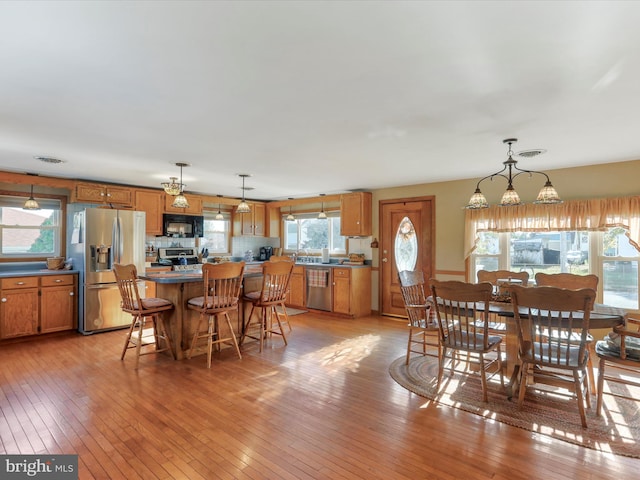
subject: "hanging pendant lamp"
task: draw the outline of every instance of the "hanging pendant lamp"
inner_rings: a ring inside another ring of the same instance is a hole
[[[178,208],[189,208],[189,204],[187,199],[184,195],[183,190],[185,185],[182,182],[182,171],[183,167],[186,167],[190,165],[186,163],[176,163],[176,165],[180,167],[180,190],[178,195],[176,195],[171,207]]]
[[[215,217],[216,220],[222,220],[224,219],[224,215],[221,212],[221,205],[219,202],[219,206],[218,211]],[[222,197],[222,195],[218,195],[218,197]]]
[[[251,211],[249,204],[245,201],[245,178],[249,177],[251,175],[247,174],[238,174],[242,179],[242,189],[243,193],[242,196],[242,200],[239,205],[238,203],[237,210],[235,210],[239,213],[250,213]]]
[[[31,186],[30,192],[30,196],[26,201],[23,207],[24,210],[38,210],[41,208],[40,207],[36,200],[34,199],[33,194],[33,183]]]
[[[327,219],[327,216],[325,212],[324,211],[323,201],[322,200],[321,207],[321,211],[318,216],[318,219]],[[323,197],[326,195],[324,194],[320,194],[321,197]]]
[[[295,217],[292,213],[292,207],[290,204],[289,213],[286,218],[287,221],[295,221]],[[293,198],[289,198],[289,200],[293,200]]]

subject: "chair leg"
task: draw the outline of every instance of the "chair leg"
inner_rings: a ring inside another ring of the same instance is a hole
[[[596,415],[600,416],[601,414],[603,399],[604,377],[605,375],[605,360],[602,358],[600,358],[599,363],[597,394]]]
[[[136,348],[136,356],[135,369],[138,369],[139,361],[141,352],[144,323],[144,317],[138,317],[138,340]]]
[[[189,351],[187,358],[191,359],[193,351],[195,347],[197,341],[201,326],[202,321],[204,317],[204,313],[201,313],[199,317],[198,323],[194,333]]]
[[[587,352],[589,353],[587,363],[587,369],[589,384],[589,389],[591,394],[597,394],[597,389],[595,380],[594,371],[592,360],[592,355],[591,351]]]
[[[215,315],[210,315],[208,319],[207,345],[207,368],[211,367],[212,352],[213,344],[213,337],[215,334]]]
[[[271,308],[272,310],[272,314],[275,315],[276,320],[280,332],[279,333],[282,337],[286,347],[286,345],[288,345],[287,339],[280,319],[280,316],[276,308],[276,306],[272,306]],[[270,331],[273,331],[273,324],[271,324],[270,327]]]
[[[242,357],[236,337],[232,327],[231,321],[229,316],[227,312],[224,312],[224,314],[230,333],[232,341],[238,355],[239,359],[242,359]]]
[[[167,346],[163,350],[163,351],[168,349],[171,353],[174,360],[176,360],[176,356],[173,349],[173,345],[171,339],[171,337],[168,331],[164,320],[164,316],[161,314],[157,314],[158,318],[157,319],[158,325],[160,329],[160,335],[165,341]]]
[[[586,416],[585,411],[584,398],[582,388],[582,381],[586,381],[586,378],[581,380],[580,376],[580,372],[574,370],[573,373],[574,378],[574,382],[579,411],[581,419],[582,427],[587,428]]]
[[[483,400],[485,403],[488,402],[487,383],[486,374],[486,370],[484,358],[484,354],[480,352],[479,356],[480,360],[481,379],[483,396]]]
[[[409,327],[409,333],[407,351],[405,364],[408,365],[410,360],[411,349],[412,337],[413,331],[412,327]]]
[[[529,367],[526,362],[522,362],[521,367],[520,385],[518,399],[518,408],[521,409],[522,407],[526,390],[528,378],[528,373]]]
[[[132,334],[136,323],[135,321],[135,317],[134,317],[130,326],[124,345],[121,356],[121,360],[124,360],[125,355],[128,349]]]

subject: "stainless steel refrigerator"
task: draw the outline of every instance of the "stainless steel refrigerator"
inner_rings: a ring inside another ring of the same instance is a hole
[[[82,208],[78,206],[70,205],[68,226],[69,254],[73,259],[74,267],[80,271],[79,306],[79,331],[86,334],[126,327],[130,325],[132,318],[130,314],[122,312],[120,295],[112,268],[114,263],[127,264],[134,264],[139,272],[144,272],[145,264],[145,212],[96,208]],[[140,295],[144,297],[144,281],[139,284]]]

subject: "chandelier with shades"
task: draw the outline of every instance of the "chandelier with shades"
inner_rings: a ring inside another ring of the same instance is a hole
[[[178,208],[189,208],[189,204],[187,198],[185,197],[183,192],[185,185],[182,181],[182,168],[190,165],[187,163],[182,163],[180,162],[175,165],[180,167],[180,180],[178,193],[176,194],[173,202],[171,207]],[[165,185],[165,191],[168,189]],[[172,192],[168,194],[173,195]]]
[[[513,180],[521,174],[526,173],[530,176],[534,174],[542,175],[546,178],[546,182],[540,191],[536,200],[532,203],[541,204],[557,204],[562,202],[557,192],[551,183],[549,176],[545,172],[521,169],[517,167],[517,161],[513,159],[512,144],[517,142],[517,138],[509,138],[502,141],[508,145],[508,159],[503,162],[504,167],[500,171],[484,177],[478,181],[475,191],[465,208],[470,209],[477,209],[488,208],[489,204],[486,198],[480,189],[480,185],[484,180],[488,179],[492,180],[496,177],[502,177],[507,180],[507,188],[499,204],[501,206],[515,206],[523,203],[513,186]]]

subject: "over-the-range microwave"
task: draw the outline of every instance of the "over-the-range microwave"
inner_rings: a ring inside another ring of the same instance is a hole
[[[163,235],[169,237],[189,238],[202,237],[203,235],[203,216],[176,214],[165,214],[163,216]]]

